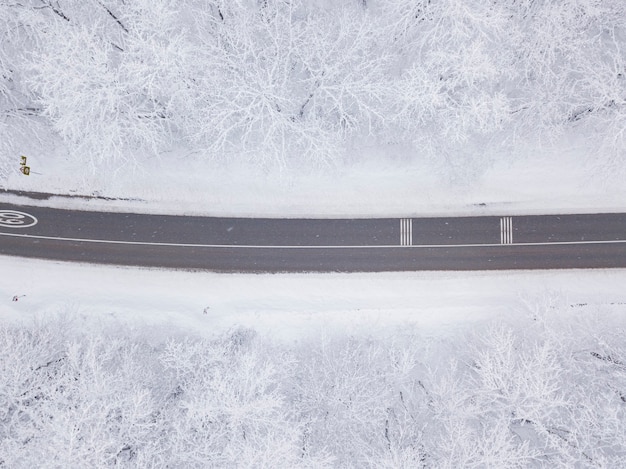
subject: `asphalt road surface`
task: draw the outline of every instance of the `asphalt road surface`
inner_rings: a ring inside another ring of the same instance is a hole
[[[0,206],[0,254],[15,256],[95,263],[236,272],[377,271],[533,269],[586,268],[607,268],[626,267],[626,214],[604,214],[497,217],[350,219],[265,219],[194,217],[74,211],[4,204]]]

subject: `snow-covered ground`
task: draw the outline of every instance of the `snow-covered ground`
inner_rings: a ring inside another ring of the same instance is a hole
[[[497,320],[514,324],[517,317],[527,319],[535,310],[544,311],[552,304],[576,314],[603,309],[626,313],[626,270],[554,271],[548,272],[446,272],[265,275],[223,274],[87,265],[0,256],[3,275],[0,284],[0,314],[5,320],[18,321],[66,313],[85,323],[83,327],[127,327],[133,329],[149,324],[167,331],[211,336],[237,326],[249,327],[268,337],[289,341],[329,335],[387,336],[410,324],[429,336],[469,330],[482,322]]]
[[[550,213],[616,212],[626,210],[626,186],[619,175],[598,169],[587,151],[589,143],[570,136],[557,145],[546,147],[534,145],[519,149],[516,155],[505,154],[477,157],[476,166],[484,168],[474,175],[455,173],[453,169],[398,148],[372,149],[366,154],[355,155],[352,161],[339,162],[335,168],[264,171],[251,166],[206,161],[183,149],[155,158],[146,158],[140,169],[108,172],[104,167],[93,174],[64,155],[61,147],[26,151],[31,171],[30,177],[18,173],[19,157],[15,156],[15,170],[4,186],[9,189],[71,195],[98,196],[123,200],[53,198],[43,201],[14,197],[0,190],[0,201],[87,209],[224,216],[315,217],[410,217],[448,215],[510,215]]]

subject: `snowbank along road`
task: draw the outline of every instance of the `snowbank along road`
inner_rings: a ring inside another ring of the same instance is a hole
[[[75,211],[34,207],[3,205],[0,209],[0,254],[71,261],[172,268],[259,272],[451,270],[592,268],[626,267],[626,214],[608,214],[440,218],[336,219],[264,219],[195,217]]]

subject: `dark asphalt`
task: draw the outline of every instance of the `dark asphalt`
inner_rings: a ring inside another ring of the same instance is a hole
[[[72,211],[23,206],[1,205],[0,210],[0,254],[16,256],[109,264],[197,269],[231,272],[364,271],[461,270],[587,268],[626,267],[626,214],[612,214],[506,217],[511,221],[504,223],[501,217],[423,218],[402,221],[398,218],[341,220],[337,219],[264,219],[188,217]],[[10,211],[22,212],[37,218],[37,224],[21,228],[19,223],[29,221],[28,216],[18,221]]]

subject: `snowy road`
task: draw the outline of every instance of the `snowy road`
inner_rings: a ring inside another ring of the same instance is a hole
[[[15,256],[110,264],[250,272],[455,270],[534,269],[626,267],[626,214],[498,217],[353,219],[258,219],[195,217],[74,211],[22,206],[3,205],[0,209],[0,253]]]

